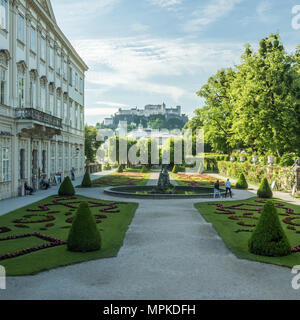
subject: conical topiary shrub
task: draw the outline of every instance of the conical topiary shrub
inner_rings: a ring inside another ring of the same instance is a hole
[[[61,196],[73,196],[75,194],[75,190],[73,185],[69,177],[70,176],[66,176],[61,185],[59,189],[58,194]]]
[[[272,198],[273,194],[273,193],[269,185],[267,178],[264,178],[262,181],[260,186],[257,192],[258,197],[263,198]]]
[[[88,188],[90,188],[92,186],[92,182],[91,181],[89,172],[86,169],[86,171],[81,184],[81,187]]]
[[[119,165],[116,171],[116,172],[121,173],[123,173],[123,167],[120,165]]]
[[[285,256],[291,254],[291,247],[281,225],[276,208],[270,199],[264,206],[262,211],[261,216],[255,229],[249,241],[248,246],[250,252],[254,254],[265,256]]]
[[[95,251],[101,249],[101,236],[99,231],[94,217],[91,212],[87,201],[81,202],[77,211],[70,230],[67,242],[67,247],[69,251],[75,251],[82,252]]]
[[[243,173],[241,173],[239,177],[237,182],[236,183],[235,187],[238,189],[248,189],[248,184],[245,177]]]
[[[173,167],[172,172],[173,173],[178,173],[179,171],[179,166],[175,164]]]

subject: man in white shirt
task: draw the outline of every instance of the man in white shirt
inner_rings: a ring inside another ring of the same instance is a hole
[[[227,193],[229,193],[229,194],[232,199],[232,195],[231,188],[232,187],[230,182],[228,178],[225,184],[226,188],[225,199],[227,197]]]

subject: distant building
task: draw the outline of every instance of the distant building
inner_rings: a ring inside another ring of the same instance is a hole
[[[144,107],[144,109],[138,109],[137,107],[129,109],[119,109],[112,117],[104,119],[104,125],[111,127],[115,130],[119,125],[120,121],[127,121],[128,124],[132,124],[139,125],[143,120],[147,121],[149,117],[154,116],[162,116],[166,120],[174,119],[178,119],[182,124],[182,128],[187,121],[188,121],[188,117],[184,114],[181,113],[181,106],[177,106],[174,108],[167,108],[164,102],[163,104],[159,105],[153,105],[149,104]]]

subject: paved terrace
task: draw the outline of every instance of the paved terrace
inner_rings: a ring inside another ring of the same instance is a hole
[[[0,291],[0,299],[144,299],[148,300],[153,299],[300,299],[300,291],[293,290],[291,286],[292,275],[290,269],[262,263],[237,259],[225,246],[221,239],[210,224],[206,222],[194,207],[194,203],[202,201],[214,201],[205,199],[174,200],[133,200],[139,203],[139,207],[125,237],[124,244],[116,258],[104,259],[97,260],[51,270],[34,276],[18,277],[10,277],[7,281],[7,290]],[[79,194],[100,199],[125,201],[125,198],[114,198],[104,194],[102,188],[76,190]],[[234,198],[242,200],[253,196],[255,191],[242,191],[236,190]],[[14,209],[17,199],[13,199],[6,202],[6,207],[11,205],[10,210]],[[157,173],[152,173],[149,184],[156,183]],[[41,197],[48,196],[45,192]]]

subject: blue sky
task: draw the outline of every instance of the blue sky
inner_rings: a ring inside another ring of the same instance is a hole
[[[204,102],[195,94],[207,80],[209,76],[215,73],[219,68],[232,66],[239,61],[245,42],[257,47],[258,41],[270,33],[279,32],[287,50],[292,51],[300,41],[300,29],[292,28],[292,8],[296,5],[300,5],[300,0],[63,0],[51,0],[59,26],[88,65],[89,70],[86,76],[86,123],[93,124],[114,113],[119,108],[142,107],[147,104],[158,104],[165,102],[168,107],[181,105],[185,113],[192,117],[193,110],[202,106]]]

